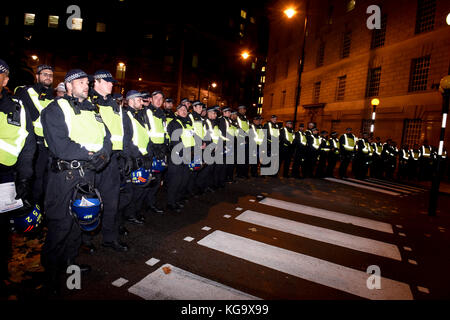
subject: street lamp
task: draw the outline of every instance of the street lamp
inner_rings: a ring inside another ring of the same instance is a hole
[[[371,100],[371,102],[373,109],[371,123],[370,129],[370,133],[371,137],[373,137],[374,129],[375,120],[376,114],[376,108],[379,104],[380,103],[379,99],[375,98]]]
[[[450,74],[441,79],[440,84],[439,90],[442,94],[443,98],[442,111],[442,123],[440,135],[440,140],[438,152],[432,178],[432,184],[430,192],[430,196],[428,212],[428,216],[435,216],[436,214],[440,181],[440,165],[442,158],[442,154],[443,150],[447,117],[449,109],[450,93]]]
[[[248,59],[250,55],[247,51],[243,51],[241,55],[244,60]]]
[[[307,14],[309,6],[309,1],[307,1],[306,4],[303,33],[303,41],[299,58],[297,74],[297,82],[295,98],[295,103],[293,127],[295,128],[297,119],[297,114],[300,97],[301,91],[301,77],[303,69],[304,59],[305,53],[306,33],[308,21],[308,17]],[[297,11],[291,7],[284,9],[284,13],[288,19],[291,19],[295,14],[296,16]]]
[[[215,82],[211,82],[213,83],[209,83],[208,86],[207,93],[207,97],[206,106],[208,106],[209,98],[209,92],[211,87],[214,88],[218,87],[217,86],[217,83]]]

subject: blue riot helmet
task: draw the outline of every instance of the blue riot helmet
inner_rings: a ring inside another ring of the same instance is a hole
[[[103,208],[103,203],[100,194],[97,189],[88,183],[80,183],[75,187],[74,192],[69,208],[72,216],[82,230],[87,232],[95,230],[99,226],[101,219],[101,215]]]
[[[188,165],[188,166],[191,171],[198,171],[202,169],[203,168],[203,164],[201,156],[197,156],[197,157],[194,156],[192,160]]]
[[[41,225],[43,219],[43,215],[38,204],[33,206],[25,205],[21,208],[15,210],[11,212],[11,217],[10,221],[12,225],[12,229],[17,232],[22,233],[28,233],[37,231]]]
[[[165,159],[158,159],[155,157],[153,157],[152,167],[151,169],[152,173],[159,173],[164,171],[167,169],[167,165],[166,156]]]
[[[151,170],[147,169],[143,169],[142,167],[138,169],[131,172],[131,182],[136,185],[144,187],[148,185],[152,180]]]

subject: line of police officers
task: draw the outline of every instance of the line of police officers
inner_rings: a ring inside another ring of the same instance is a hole
[[[361,139],[354,136],[350,127],[339,139],[336,132],[319,131],[312,122],[306,129],[302,123],[298,131],[294,131],[292,121],[287,121],[282,128],[275,115],[263,126],[261,116],[254,117],[251,122],[246,118],[246,106],[239,106],[237,110],[215,106],[207,107],[199,101],[191,102],[184,98],[173,111],[174,101],[159,91],[149,93],[130,90],[125,97],[111,94],[116,81],[107,70],[99,70],[91,77],[79,69],[70,70],[57,88],[57,97],[53,95],[53,67],[41,64],[36,70],[36,84],[16,89],[16,98],[11,97],[4,88],[8,82],[9,66],[0,59],[0,183],[14,181],[18,197],[29,203],[39,203],[44,211],[48,230],[40,259],[47,273],[47,284],[51,291],[57,291],[60,276],[68,266],[75,264],[80,246],[92,253],[96,250],[92,242],[95,233],[83,231],[68,212],[75,191],[85,185],[95,186],[102,198],[103,212],[101,225],[102,245],[119,252],[129,251],[129,246],[120,240],[120,235],[127,235],[126,223],[142,225],[145,219],[142,213],[149,210],[160,215],[168,211],[179,213],[192,196],[214,191],[234,181],[235,171],[237,178],[257,177],[263,143],[267,143],[267,154],[278,159],[283,176],[296,178],[333,176],[336,165],[340,160],[339,177],[345,178],[351,161],[354,175],[361,179],[366,177],[369,167],[371,177],[392,178],[399,157],[399,177],[414,178],[420,168],[421,177],[428,177],[434,155],[430,146],[397,149],[395,143],[390,140],[382,144],[378,137],[374,141],[365,133]],[[129,175],[139,169],[152,171],[148,183],[134,184]],[[167,188],[167,204],[165,208],[156,202],[161,185]],[[1,245],[7,244],[7,218],[0,214],[3,239]],[[255,154],[257,161],[249,163],[250,138],[257,147]],[[7,255],[2,256],[2,280],[7,277]],[[216,159],[206,166],[202,159],[207,153]],[[155,160],[167,165],[167,169],[155,170]],[[280,148],[271,151],[271,144],[277,138]],[[185,162],[175,161],[171,154],[184,158]],[[89,271],[89,266],[79,264],[81,271]],[[196,154],[196,148],[203,150],[200,155]]]

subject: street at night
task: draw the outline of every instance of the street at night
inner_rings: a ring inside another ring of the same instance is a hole
[[[274,0],[186,1],[178,2],[118,0],[39,2],[24,0],[0,6],[0,256],[0,301],[6,306],[49,304],[49,310],[82,311],[84,306],[128,319],[132,311],[174,319],[203,318],[276,319],[309,316],[309,306],[318,318],[321,312],[359,314],[355,308],[363,306],[366,315],[381,312],[388,302],[402,317],[423,304],[450,300],[450,161],[447,153],[450,140],[450,130],[446,129],[450,102],[450,2],[445,0]]]

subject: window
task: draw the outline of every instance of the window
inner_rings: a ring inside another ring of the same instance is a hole
[[[35,22],[35,14],[29,13],[25,13],[24,18],[24,25],[29,26],[33,26]]]
[[[415,144],[419,144],[420,140],[421,133],[422,127],[422,120],[420,119],[405,119],[404,122],[404,126],[402,138],[402,144],[407,144],[411,149],[414,145]]]
[[[336,89],[336,101],[342,101],[344,100],[346,81],[346,75],[338,77],[338,81]]]
[[[381,29],[375,29],[372,31],[371,48],[372,49],[373,49],[384,46],[386,31],[387,15],[383,15],[381,19]]]
[[[241,10],[241,17],[244,19],[246,19],[247,13],[245,10]]]
[[[49,15],[48,20],[48,28],[57,28],[58,26],[59,20],[59,16],[57,16]]]
[[[318,49],[316,61],[316,66],[319,67],[323,65],[324,60],[325,42],[321,41],[321,42]]]
[[[194,56],[193,54],[192,62],[192,66],[193,68],[197,68],[198,66],[198,56],[196,53]],[[173,57],[172,58],[173,60]]]
[[[5,16],[4,25],[7,26],[9,25],[9,16]]]
[[[319,81],[314,83],[313,92],[313,103],[317,103],[319,102],[320,94],[321,81]]]
[[[116,70],[116,79],[118,79],[120,81],[125,79],[126,66],[123,62],[119,62],[117,65]]]
[[[255,25],[256,21],[254,17],[250,17],[250,21],[253,25],[254,23]]]
[[[96,32],[106,32],[106,25],[107,24],[103,23],[98,22],[96,25]]]
[[[428,31],[433,30],[436,11],[436,0],[418,0],[417,14],[416,19],[416,24],[415,33],[417,34]]]
[[[370,119],[363,119],[361,123],[361,133],[368,133],[370,132],[370,128],[372,123],[372,120]]]
[[[347,12],[351,11],[355,8],[356,2],[355,0],[347,0],[346,10]]]
[[[261,69],[262,72],[265,72],[265,67],[264,65]]]
[[[409,87],[408,91],[410,92],[426,90],[427,86],[428,72],[430,67],[430,63],[431,55],[418,58],[412,60],[411,65]]]
[[[72,18],[72,30],[76,30],[81,31],[82,29],[82,27],[83,19],[79,18]]]
[[[370,68],[368,71],[367,81],[366,92],[366,97],[378,96],[379,95],[379,91],[381,74],[381,67],[376,67],[378,68]]]
[[[351,39],[351,31],[347,31],[344,33],[342,45],[341,58],[345,58],[349,56],[350,55]]]
[[[263,103],[263,98],[264,97],[260,96],[258,101],[259,102],[257,103],[262,105]]]
[[[333,5],[330,5],[328,9],[327,24],[331,25],[333,22],[333,18],[332,20],[334,8]]]
[[[259,82],[264,83],[265,83],[265,76],[261,76],[261,81]]]

